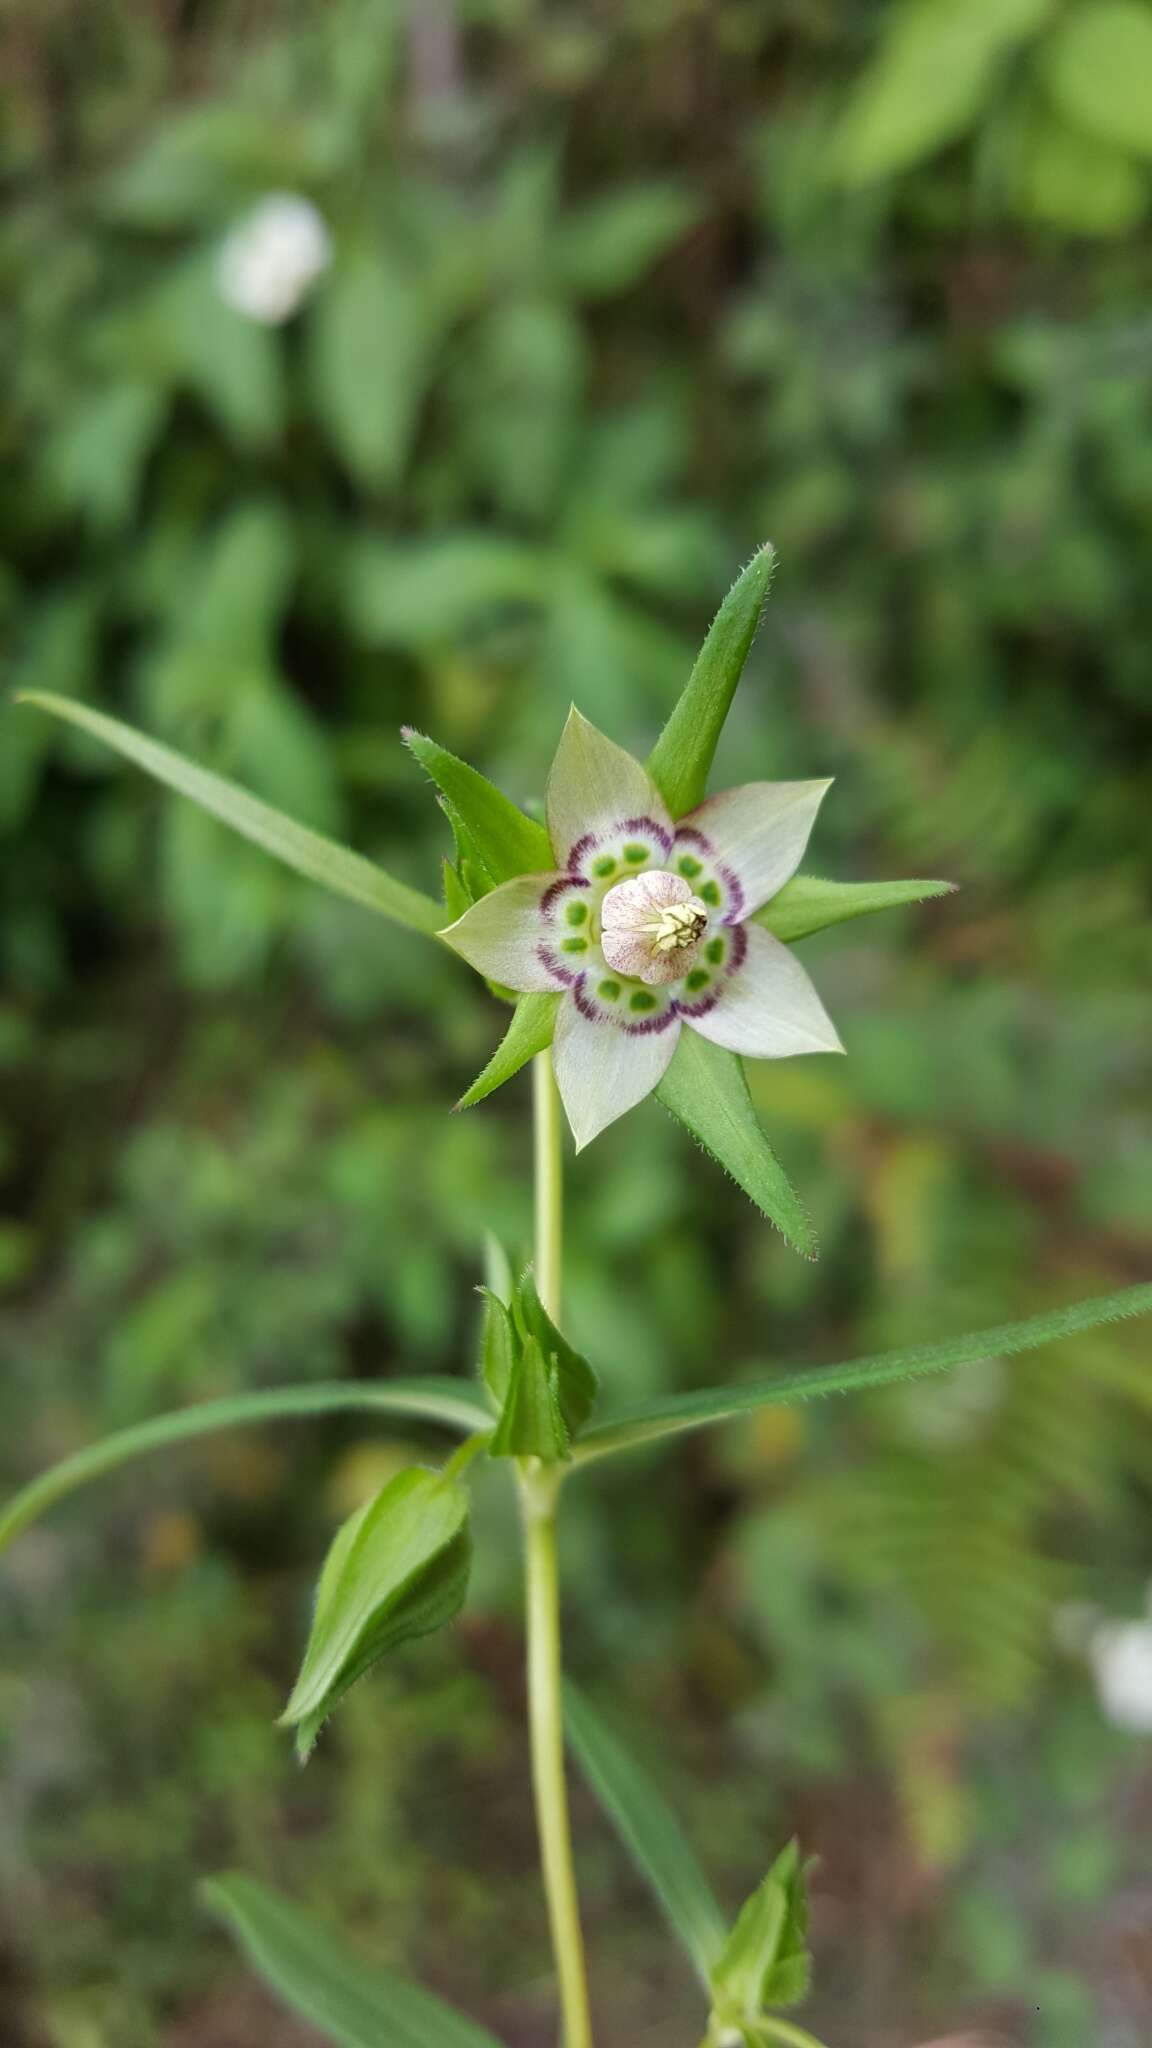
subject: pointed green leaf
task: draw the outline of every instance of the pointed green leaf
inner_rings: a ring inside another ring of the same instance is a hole
[[[535,1456],[550,1464],[566,1460],[571,1456],[569,1435],[559,1399],[558,1374],[546,1359],[539,1343],[532,1337],[517,1342],[501,1416],[488,1445],[490,1456]]]
[[[497,883],[527,872],[547,872],[556,867],[550,840],[545,827],[529,817],[481,773],[427,737],[407,728],[403,734],[406,744],[457,813],[482,862]]]
[[[597,1376],[588,1361],[568,1341],[553,1323],[539,1298],[533,1271],[529,1269],[515,1286],[512,1305],[514,1318],[525,1338],[536,1342],[555,1382],[560,1409],[569,1436],[574,1439],[586,1423],[594,1408],[598,1391]]]
[[[435,934],[443,923],[443,912],[433,899],[396,880],[367,859],[296,822],[233,783],[201,767],[171,749],[115,719],[75,701],[40,692],[24,692],[16,701],[44,709],[93,735],[311,881],[350,898],[409,928]]]
[[[470,1563],[467,1491],[449,1475],[419,1467],[400,1473],[345,1522],[333,1542],[319,1580],[311,1632],[301,1671],[280,1723],[297,1727],[297,1748],[302,1760],[310,1753],[322,1724],[350,1687],[390,1650],[446,1624],[460,1609],[466,1593]]]
[[[466,1435],[490,1427],[490,1417],[480,1399],[464,1381],[431,1377],[407,1381],[338,1383],[297,1386],[231,1396],[157,1417],[96,1442],[57,1464],[14,1496],[0,1515],[0,1551],[56,1503],[84,1485],[136,1457],[222,1429],[350,1410],[403,1415],[444,1424]]]
[[[744,1906],[711,1973],[713,2008],[718,2019],[732,2027],[759,2020],[773,2007],[787,2007],[800,2002],[810,1989],[811,1961],[807,1946],[808,1912],[805,1875],[795,1840],[782,1851],[763,1881]]]
[[[797,875],[753,916],[779,939],[790,944],[828,927],[872,913],[954,893],[957,885],[937,880],[844,883]]]
[[[814,1258],[818,1249],[810,1220],[762,1131],[750,1097],[741,1062],[736,1055],[714,1045],[692,1030],[684,1030],[669,1068],[656,1091],[657,1098],[715,1158],[790,1243],[806,1257]]]
[[[510,1079],[537,1054],[551,1045],[561,994],[541,993],[524,995],[518,998],[508,1029],[492,1057],[476,1080],[456,1104],[456,1109],[465,1109],[475,1105]]]
[[[867,1357],[849,1363],[784,1374],[771,1381],[673,1396],[636,1406],[588,1431],[576,1455],[581,1461],[632,1448],[776,1404],[796,1404],[828,1395],[873,1389],[991,1357],[1005,1357],[1077,1335],[1112,1321],[1152,1313],[1152,1284],[1143,1284],[1016,1322],[944,1340]]]
[[[486,1301],[481,1350],[481,1374],[498,1414],[503,1411],[516,1368],[519,1350],[519,1342],[509,1307],[492,1287],[484,1287],[480,1291]]]
[[[581,1692],[569,1683],[565,1687],[565,1721],[570,1743],[595,1795],[616,1828],[641,1874],[653,1888],[671,1926],[706,1986],[725,1945],[725,1923],[719,1907],[676,1818],[654,1786]]]
[[[362,1961],[295,1905],[250,1877],[233,1872],[208,1881],[201,1889],[210,1910],[227,1923],[257,1973],[283,2002],[342,2048],[500,2048],[494,2037],[424,1990],[378,1966]]]
[[[776,553],[769,542],[760,549],[730,590],[714,620],[685,687],[649,758],[648,769],[674,817],[682,816],[702,801],[718,741],[764,610],[776,564]]]

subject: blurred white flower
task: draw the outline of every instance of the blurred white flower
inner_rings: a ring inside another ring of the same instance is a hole
[[[1139,1621],[1103,1624],[1094,1632],[1089,1645],[1089,1653],[1102,1710],[1114,1726],[1134,1734],[1152,1733],[1152,1618]]]
[[[297,311],[309,290],[331,259],[331,237],[322,216],[308,199],[293,193],[270,193],[233,229],[221,245],[217,265],[217,282],[223,300],[244,316],[265,325],[281,325]]]

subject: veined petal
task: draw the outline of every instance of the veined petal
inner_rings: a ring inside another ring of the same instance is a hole
[[[575,868],[580,858],[608,834],[616,837],[632,828],[656,840],[665,851],[671,844],[672,827],[667,808],[643,766],[589,722],[573,706],[566,723],[549,774],[546,796],[547,817],[555,858],[565,868]]]
[[[671,1010],[659,1012],[659,1028],[628,1029],[605,1017],[585,1013],[574,999],[561,1004],[553,1044],[554,1070],[565,1110],[579,1151],[614,1120],[643,1100],[661,1081],[674,1053],[681,1028]]]
[[[583,952],[588,946],[577,925],[568,926],[569,907],[582,901],[586,885],[567,875],[546,874],[517,876],[486,894],[438,936],[485,977],[523,994],[564,988],[574,982],[581,963],[576,958],[571,969],[566,964],[566,949],[577,942]]]
[[[677,830],[676,852],[701,861],[706,870],[713,870],[724,897],[723,913],[726,922],[740,921],[773,896],[793,876],[803,856],[819,806],[831,781],[819,781],[745,784],[708,799],[682,820]]]
[[[738,966],[695,1004],[680,1003],[681,1013],[688,1025],[719,1046],[753,1058],[778,1058],[813,1052],[843,1052],[843,1045],[808,975],[791,951],[759,926],[745,927],[747,950]]]

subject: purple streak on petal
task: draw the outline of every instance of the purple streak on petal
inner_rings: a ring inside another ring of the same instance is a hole
[[[574,972],[563,965],[551,948],[542,944],[537,947],[537,958],[564,988],[571,988],[578,978]]]
[[[599,835],[592,833],[586,833],[574,843],[568,853],[566,866],[570,874],[576,877],[580,861],[596,848],[601,842]],[[580,876],[577,878],[586,883],[586,878]]]
[[[675,844],[690,844],[712,868],[714,877],[720,881],[726,893],[727,901],[721,921],[726,927],[735,924],[744,915],[745,895],[740,879],[729,866],[720,860],[710,839],[695,827],[679,826],[676,831]]]
[[[615,829],[634,837],[642,833],[655,838],[659,843],[666,854],[670,852],[673,844],[673,835],[648,815],[622,819]]]
[[[570,874],[566,874],[549,885],[542,895],[540,906],[542,914],[546,917],[550,917],[553,907],[560,897],[574,888],[587,888],[591,885],[586,878]]]

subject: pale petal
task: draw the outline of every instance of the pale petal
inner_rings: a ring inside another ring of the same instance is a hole
[[[741,920],[777,893],[796,871],[803,856],[818,810],[831,781],[747,783],[708,799],[681,821],[677,829],[677,848],[699,856],[707,866],[714,864],[725,893],[725,920]]]
[[[564,902],[576,898],[581,886],[565,876],[547,874],[517,876],[481,898],[454,923],[439,933],[444,942],[487,978],[518,992],[541,992],[571,985],[580,963],[575,961],[571,972],[561,960],[557,943],[561,927],[557,918]]]
[[[667,809],[642,765],[590,723],[573,707],[566,722],[549,775],[546,796],[548,825],[556,860],[564,867],[573,866],[573,849],[622,830],[652,828],[664,851],[671,843],[672,828]]]
[[[634,1031],[618,1027],[614,1022],[584,1015],[574,999],[560,1006],[553,1046],[554,1067],[563,1104],[579,1151],[614,1120],[643,1100],[660,1082],[671,1060],[679,1035],[679,1021],[669,1014],[659,1030]]]
[[[735,1052],[757,1058],[778,1058],[813,1052],[843,1052],[843,1046],[805,969],[787,947],[758,925],[745,928],[747,947],[742,963],[697,1005],[680,1004],[681,1013],[690,1027],[717,1044]]]

